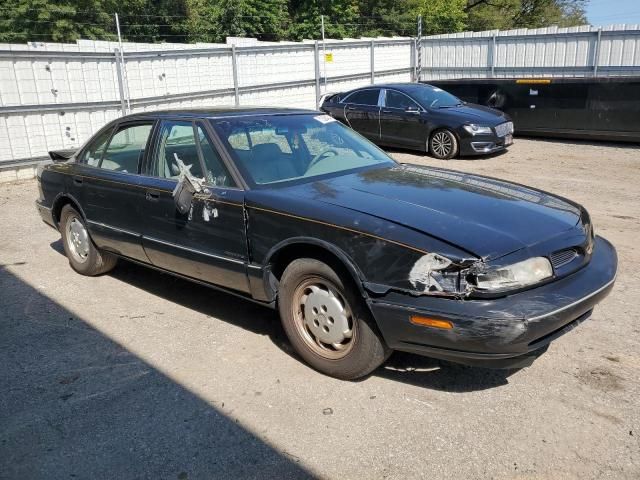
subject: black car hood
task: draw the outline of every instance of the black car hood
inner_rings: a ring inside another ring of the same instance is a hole
[[[488,107],[472,104],[464,104],[456,107],[447,107],[435,109],[439,113],[443,113],[458,117],[464,121],[475,122],[482,122],[491,126],[500,124],[508,120],[504,113]]]
[[[369,170],[318,181],[322,188],[309,188],[309,183],[289,188],[291,194],[375,216],[416,230],[452,244],[486,260],[497,258],[555,237],[577,226],[581,218],[581,209],[576,205],[554,196],[530,188],[493,179],[440,169],[405,165]]]

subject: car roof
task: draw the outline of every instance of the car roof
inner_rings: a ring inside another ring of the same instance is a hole
[[[224,118],[257,115],[280,115],[303,114],[315,114],[322,113],[315,110],[290,108],[268,107],[243,107],[222,106],[218,107],[208,107],[177,109],[173,109],[139,112],[122,117],[118,120],[126,120],[146,118],[162,118],[169,117],[173,118],[177,117],[188,118]]]
[[[374,84],[356,88],[343,93],[349,93],[354,92],[360,90],[376,88],[389,88],[396,89],[400,91],[415,91],[416,89],[423,88],[433,89],[437,87],[428,84],[422,83],[404,82],[406,83],[392,83]]]

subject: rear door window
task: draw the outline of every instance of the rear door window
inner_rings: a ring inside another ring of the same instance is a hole
[[[356,91],[348,96],[345,100],[346,103],[361,105],[377,106],[380,92],[380,89],[366,89],[364,90]]]
[[[128,173],[138,173],[139,165],[142,159],[153,124],[149,123],[120,126],[118,130],[112,138],[101,159],[99,165],[100,168]]]

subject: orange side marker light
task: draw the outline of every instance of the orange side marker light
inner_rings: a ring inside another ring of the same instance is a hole
[[[410,318],[411,323],[421,326],[425,326],[448,330],[453,329],[453,324],[451,321],[413,315]]]

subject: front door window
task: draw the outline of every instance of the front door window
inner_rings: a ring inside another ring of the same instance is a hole
[[[160,131],[158,148],[153,167],[154,176],[165,178],[178,178],[179,174],[178,160],[182,161],[185,165],[190,167],[191,174],[198,178],[204,178],[208,185],[223,187],[235,187],[235,182],[224,165],[218,153],[211,143],[202,127],[191,122],[179,121],[167,121],[162,124]]]

